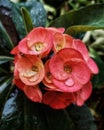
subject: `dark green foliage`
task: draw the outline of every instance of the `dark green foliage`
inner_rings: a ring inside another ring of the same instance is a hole
[[[75,125],[75,129],[78,130],[78,129],[81,130],[97,130],[96,125],[94,123],[94,118],[92,117],[90,112],[87,106],[85,105],[80,107],[73,105],[71,106],[66,109],[69,114]]]
[[[67,31],[67,33],[73,35],[74,37],[77,33],[84,32],[90,30],[99,29],[104,28],[104,4],[93,4],[95,5],[91,5],[87,7],[79,9],[79,10],[74,11],[70,11],[65,14],[61,16],[55,20],[51,22],[50,26],[61,27],[63,27],[67,29],[66,33]]]
[[[5,24],[6,28],[8,24],[9,28],[9,31],[10,31],[11,29],[12,27],[11,26],[15,27],[16,28],[12,29],[12,35],[11,33],[12,36],[15,32],[15,36],[13,37],[17,37],[17,33],[18,35],[20,38],[20,39],[24,37],[26,34],[26,32],[24,22],[22,16],[21,9],[22,7],[26,7],[30,14],[30,16],[35,27],[36,26],[45,26],[46,22],[46,12],[41,3],[33,0],[28,2],[15,4],[11,2],[8,0],[0,0],[0,8],[1,6],[0,11],[1,12],[0,15],[1,15],[0,20]],[[11,21],[11,22],[8,23],[8,20],[4,20],[4,16],[5,17]],[[9,32],[9,34],[10,36],[10,32]],[[11,23],[12,21],[12,25]]]
[[[58,1],[54,0],[44,0],[45,3],[57,8],[58,7],[66,1],[69,1],[67,0],[56,0]]]
[[[96,127],[93,121],[92,115],[86,106],[80,107],[75,106],[73,105],[68,108],[65,110],[54,110],[45,105],[31,102],[25,97],[23,93],[14,88],[9,95],[5,103],[1,116],[0,126],[0,130],[6,130],[10,128],[10,130],[20,130],[18,129],[27,130],[61,130],[59,129],[68,130],[78,130],[76,129],[84,130],[88,130],[86,129],[92,130],[96,130]]]

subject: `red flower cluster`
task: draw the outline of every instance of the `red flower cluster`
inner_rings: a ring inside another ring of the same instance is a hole
[[[89,97],[91,95],[92,87],[90,80],[93,74],[97,74],[98,70],[97,66],[93,60],[89,57],[88,51],[85,45],[82,41],[78,39],[74,39],[74,38],[68,35],[63,33],[64,32],[64,28],[56,28],[50,27],[48,28],[38,27],[34,29],[22,40],[20,42],[10,53],[15,55],[14,65],[14,78],[13,82],[15,83],[17,87],[24,91],[24,92],[28,98],[35,102],[40,102],[48,105],[56,109],[61,109],[66,107],[72,103],[79,105],[83,105],[83,104]],[[44,89],[44,93],[42,92]]]

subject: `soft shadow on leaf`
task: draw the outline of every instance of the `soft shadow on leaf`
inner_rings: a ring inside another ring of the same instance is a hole
[[[68,113],[66,113],[64,109],[60,110],[55,110],[51,108],[50,108],[47,106],[42,106],[44,107],[43,111],[44,109],[45,117],[46,119],[48,124],[49,130],[62,130],[60,129],[65,130],[74,130],[75,126],[75,125],[72,120],[70,116],[69,117]]]
[[[1,67],[0,68],[0,75],[4,73],[5,75],[7,72],[7,71]]]
[[[5,40],[4,44],[5,42],[4,46],[7,46],[5,47],[11,50],[14,46],[12,41],[4,27],[0,21],[0,39],[3,38],[1,39],[5,39]],[[2,40],[0,40],[0,41],[1,41]]]
[[[3,0],[5,1],[1,0],[0,1],[0,19],[7,32],[11,39],[14,44],[16,45],[19,39],[19,37],[17,33],[16,28],[13,22],[11,15],[12,15],[11,10],[12,6],[11,8],[11,2],[8,0]],[[6,4],[3,4],[4,3]]]
[[[75,130],[97,130],[96,126],[94,122],[94,119],[90,111],[89,112],[89,108],[85,105],[84,105],[80,107],[79,107],[75,105],[72,105],[66,109],[67,113],[69,113],[69,115],[73,121],[75,125]]]

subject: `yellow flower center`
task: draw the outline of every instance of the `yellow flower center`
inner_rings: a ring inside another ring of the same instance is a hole
[[[56,46],[56,50],[59,51],[63,48],[61,44],[57,44]]]
[[[27,70],[23,75],[25,77],[31,77],[37,75],[37,74],[39,71],[38,67],[36,66],[32,66],[31,70]]]
[[[40,71],[39,70],[37,66],[32,66],[32,71],[36,72]]]
[[[38,52],[42,50],[44,46],[45,45],[41,42],[37,42],[36,44],[35,42],[35,50]]]
[[[64,67],[64,71],[69,74],[71,73],[72,69],[69,65],[65,65]]]

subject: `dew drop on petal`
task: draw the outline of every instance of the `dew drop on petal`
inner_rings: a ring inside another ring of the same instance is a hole
[[[65,85],[70,86],[74,85],[74,82],[72,78],[69,78],[69,79],[65,81]]]

